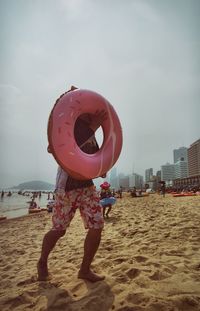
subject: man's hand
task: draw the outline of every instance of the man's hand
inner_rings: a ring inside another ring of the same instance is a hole
[[[101,125],[108,117],[108,115],[106,111],[104,110],[96,110],[95,114],[89,115],[89,124],[90,128],[94,131],[96,131]]]

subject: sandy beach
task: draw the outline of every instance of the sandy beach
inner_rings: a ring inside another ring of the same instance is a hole
[[[85,231],[78,211],[66,235],[57,244],[49,259],[49,267],[51,278],[48,282],[37,282],[36,264],[39,257],[42,239],[44,234],[51,226],[51,214],[44,212],[15,219],[3,221],[0,225],[0,310],[29,310],[104,311],[114,310],[119,311],[196,311],[200,309],[200,196],[175,198],[168,194],[165,198],[156,194],[141,198],[131,198],[129,194],[124,194],[123,198],[118,200],[105,223],[101,244],[92,266],[95,272],[106,275],[105,280],[94,284],[77,279],[77,272],[82,256]]]

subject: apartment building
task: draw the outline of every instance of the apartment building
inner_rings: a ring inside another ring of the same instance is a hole
[[[200,175],[200,139],[192,143],[188,149],[188,169],[189,177],[192,176]]]
[[[177,149],[172,150],[174,151],[173,152],[174,163],[178,162],[181,158],[183,160],[181,161],[186,161],[186,162],[188,161],[188,157],[187,148],[185,147],[181,147]]]

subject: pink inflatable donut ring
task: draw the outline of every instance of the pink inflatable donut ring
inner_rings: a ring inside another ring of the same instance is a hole
[[[78,89],[67,93],[66,93],[59,98],[53,108],[50,115],[48,125],[48,138],[50,150],[58,164],[72,177],[79,180],[86,180],[96,178],[105,174],[111,169],[118,159],[122,148],[122,128],[118,117],[113,107],[105,98],[93,91],[82,89]],[[93,115],[100,110],[106,110],[108,117],[101,125],[103,132],[103,143],[99,150],[93,154],[84,153],[77,144],[74,135],[74,128],[77,118],[81,115],[86,113]]]

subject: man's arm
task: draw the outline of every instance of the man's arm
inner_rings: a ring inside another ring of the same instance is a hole
[[[107,118],[107,112],[104,110],[97,110],[91,117],[90,115],[90,120],[89,125],[91,129],[95,132]]]

